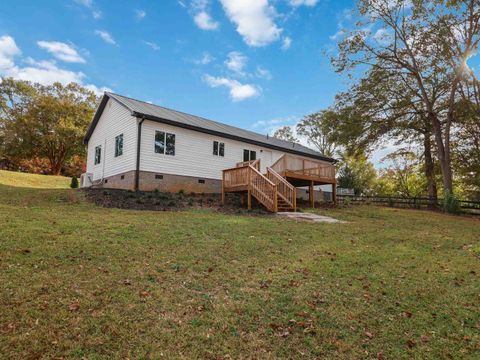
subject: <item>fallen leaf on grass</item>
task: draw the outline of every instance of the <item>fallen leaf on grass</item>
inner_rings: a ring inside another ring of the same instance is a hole
[[[405,311],[400,314],[404,317],[409,318],[411,318],[413,314],[409,311]]]
[[[73,312],[78,311],[80,307],[80,304],[78,302],[74,302],[69,305],[68,309]]]
[[[365,334],[368,338],[372,339],[374,336],[371,332],[366,331]]]
[[[4,332],[7,333],[15,330],[16,326],[12,323],[7,323],[9,324],[6,324],[1,328],[3,333]]]
[[[410,349],[416,346],[416,342],[414,340],[410,339],[406,342],[407,345]]]
[[[425,343],[429,341],[431,339],[426,335],[421,335],[420,340],[421,338],[421,341]]]

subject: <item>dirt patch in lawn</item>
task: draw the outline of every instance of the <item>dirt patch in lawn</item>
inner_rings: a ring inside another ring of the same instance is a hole
[[[193,209],[208,209],[224,213],[238,214],[271,215],[270,213],[262,209],[259,204],[252,204],[253,208],[249,212],[243,204],[242,206],[241,194],[228,193],[226,196],[225,206],[221,202],[221,194],[201,194],[180,192],[176,193],[158,192],[138,192],[116,189],[84,189],[87,199],[99,206],[110,208],[116,208],[138,210],[161,211],[177,211]]]

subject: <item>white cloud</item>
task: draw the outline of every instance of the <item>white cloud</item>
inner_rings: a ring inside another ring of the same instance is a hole
[[[146,11],[140,9],[136,9],[138,10],[135,10],[135,16],[138,21],[139,19],[139,21],[144,19],[146,15]]]
[[[257,66],[256,72],[256,76],[260,78],[267,79],[265,80],[270,80],[272,79],[272,75],[270,71],[261,67],[262,66]]]
[[[373,36],[373,39],[379,44],[383,46],[386,46],[392,43],[393,40],[391,35],[386,29],[382,28],[381,28],[377,30]]]
[[[225,12],[229,19],[237,26],[236,30],[241,35],[243,39],[249,46],[258,47],[265,46],[278,39],[282,31],[274,22],[275,12],[273,6],[269,5],[268,0],[220,0],[223,6]]]
[[[342,37],[346,33],[345,30],[341,29],[339,29],[336,33],[330,36],[329,35],[330,40],[336,40]]]
[[[87,84],[89,85],[84,85],[84,87],[93,92],[98,96],[100,96],[104,94],[104,92],[113,92],[113,90],[107,87],[100,87],[100,88],[95,85],[91,84]]]
[[[104,88],[99,88],[91,84],[84,84],[85,74],[81,72],[77,72],[59,67],[54,60],[37,61],[29,57],[24,60],[25,66],[20,65],[15,62],[15,58],[21,55],[21,51],[17,46],[14,39],[10,36],[0,36],[0,76],[9,77],[19,80],[35,82],[45,85],[50,85],[55,82],[59,82],[65,85],[71,82],[76,82],[100,94]]]
[[[49,42],[47,41],[38,41],[37,44],[40,48],[44,49],[50,53],[56,58],[62,61],[74,63],[86,63],[85,59],[80,56],[75,48],[71,45],[65,43],[54,41]]]
[[[147,41],[143,41],[144,44],[148,46],[152,49],[156,51],[160,50],[160,46],[154,42]]]
[[[82,6],[83,6],[91,11],[92,15],[93,18],[97,20],[101,18],[102,16],[102,12],[96,8],[95,4],[94,4],[93,0],[75,0],[73,1]]]
[[[192,0],[190,12],[192,13],[195,24],[202,30],[217,30],[220,24],[211,17],[208,10],[209,6],[210,0]]]
[[[14,57],[15,57],[21,54],[21,50],[17,46],[14,40],[11,36],[2,36],[0,39],[0,70],[10,68],[14,66]]]
[[[248,57],[247,57],[240,52],[236,51],[233,51],[228,54],[227,59],[224,63],[227,68],[232,71],[238,75],[242,75],[243,77],[244,73],[243,70],[244,70],[246,66],[248,61]]]
[[[95,30],[95,34],[97,35],[103,40],[107,43],[114,45],[116,45],[116,41],[113,38],[111,34],[106,31],[100,30]]]
[[[215,59],[207,52],[203,52],[202,56],[200,59],[194,60],[194,63],[198,65],[207,65],[213,61]]]
[[[290,0],[289,2],[291,6],[297,7],[303,5],[312,7],[316,5],[318,1],[319,0]]]
[[[214,77],[209,75],[205,75],[204,80],[209,86],[213,88],[220,87],[225,87],[229,89],[231,99],[236,102],[260,95],[261,89],[255,85],[249,84],[243,84],[236,80],[223,77]]]
[[[291,47],[292,41],[293,40],[289,37],[287,36],[283,38],[282,43],[282,47],[281,45],[282,50],[287,50]]]
[[[219,23],[213,20],[209,14],[205,11],[201,11],[194,16],[194,21],[199,28],[203,30],[214,30],[218,29],[219,25]]]

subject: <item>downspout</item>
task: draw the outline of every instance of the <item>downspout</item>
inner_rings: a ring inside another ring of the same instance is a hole
[[[135,184],[135,191],[139,191],[139,187],[140,167],[140,161],[141,141],[141,137],[142,125],[145,119],[143,116],[138,123],[137,138],[137,156],[136,163]]]

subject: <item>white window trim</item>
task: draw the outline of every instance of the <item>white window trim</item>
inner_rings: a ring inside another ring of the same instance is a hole
[[[224,141],[217,140],[213,140],[212,142],[211,155],[217,158],[219,157],[221,158],[225,158],[225,156],[226,150],[225,152],[226,146]],[[218,144],[218,153],[216,156],[213,152],[213,148],[214,142],[217,142]],[[224,150],[224,154],[222,157],[220,154],[220,143],[223,143]]]
[[[177,134],[175,133],[160,129],[155,129],[154,134],[154,140],[153,153],[158,156],[167,156],[172,158],[176,158],[177,156]],[[164,151],[165,152],[161,153],[155,151],[155,141],[157,132],[163,132],[164,134]],[[169,134],[174,136],[175,137],[174,154],[167,154],[166,151],[167,146],[166,139]]]

